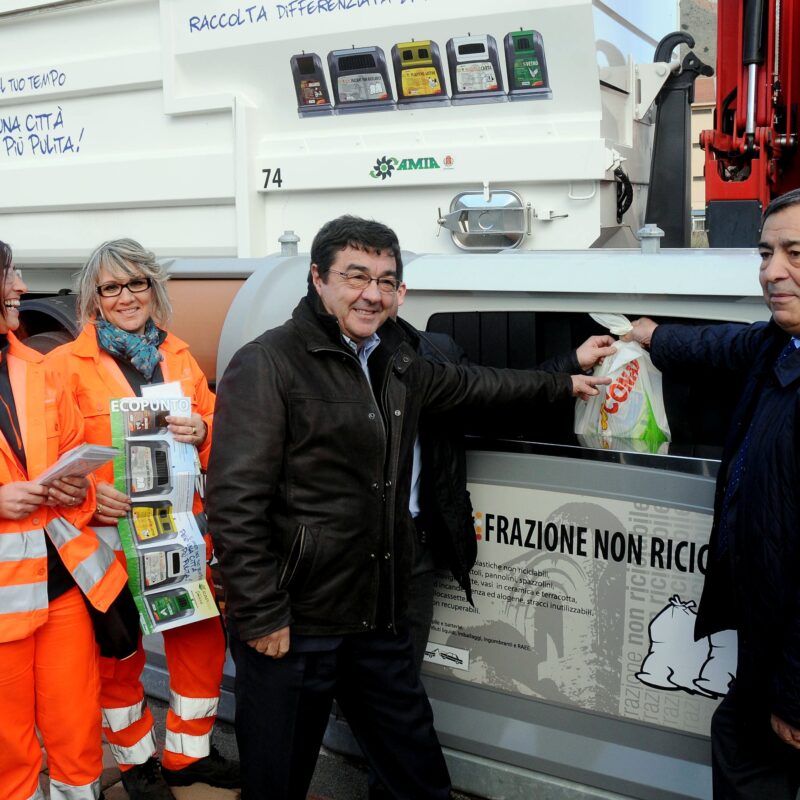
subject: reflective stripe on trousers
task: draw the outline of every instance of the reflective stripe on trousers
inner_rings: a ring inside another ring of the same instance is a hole
[[[42,787],[37,786],[37,788],[33,795],[32,794],[28,800],[46,800],[45,796],[41,788]]]
[[[220,697],[200,698],[187,697],[179,694],[171,689],[170,692],[170,707],[177,716],[185,720],[193,720],[202,719],[207,717],[216,716]]]
[[[50,800],[96,800],[100,797],[101,789],[101,782],[99,776],[96,780],[89,784],[82,786],[70,786],[52,778],[50,780]]]
[[[210,742],[211,734],[210,732],[204,735],[193,735],[185,733],[177,733],[173,731],[167,730],[166,733],[164,749],[176,753],[192,758],[199,759],[209,755],[210,751]]]
[[[151,728],[145,736],[132,746],[126,747],[117,744],[109,743],[110,749],[117,763],[122,764],[136,765],[145,763],[156,751],[156,742],[154,733]]]
[[[114,732],[122,731],[143,717],[145,708],[145,702],[143,698],[141,701],[131,706],[118,708],[101,708],[103,722],[103,726]]]

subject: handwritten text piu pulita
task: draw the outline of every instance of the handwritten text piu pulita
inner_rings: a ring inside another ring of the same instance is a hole
[[[25,113],[10,113],[0,117],[0,154],[10,158],[20,157],[28,155],[37,156],[49,156],[79,153],[85,130],[82,126],[78,132],[66,128],[63,110],[60,105],[52,109]]]

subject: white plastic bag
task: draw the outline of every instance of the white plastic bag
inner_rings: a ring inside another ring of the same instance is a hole
[[[657,452],[663,443],[670,441],[671,437],[663,400],[661,374],[653,365],[647,352],[637,343],[617,341],[615,345],[616,354],[607,358],[592,372],[596,376],[611,376],[611,385],[598,387],[601,393],[585,402],[576,401],[574,432],[579,435],[591,437],[621,438],[643,441],[650,452]],[[617,335],[622,335],[631,330],[631,323],[623,315],[595,315],[591,317]]]

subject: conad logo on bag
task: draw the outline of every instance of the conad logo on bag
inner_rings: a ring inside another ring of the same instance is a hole
[[[635,387],[640,368],[638,360],[634,359],[626,365],[616,380],[609,385],[604,402],[600,410],[600,423],[603,431],[608,430],[608,414],[617,414],[621,405],[628,400],[631,390]]]

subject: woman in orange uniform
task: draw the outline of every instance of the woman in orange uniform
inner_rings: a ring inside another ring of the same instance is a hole
[[[191,417],[166,417],[175,440],[196,445],[203,468],[209,456],[215,397],[186,344],[165,329],[172,311],[166,290],[167,276],[153,254],[131,239],[106,242],[94,251],[79,275],[79,312],[84,328],[75,341],[57,349],[48,356],[70,387],[84,417],[87,442],[111,444],[110,400],[140,394],[144,384],[179,382],[184,395],[192,399]],[[104,722],[104,732],[122,772],[122,779],[131,800],[162,800],[173,797],[168,786],[202,782],[221,787],[239,786],[239,763],[225,760],[211,744],[211,732],[216,715],[224,660],[225,638],[219,617],[163,631],[163,636],[170,681],[170,702],[162,767],[157,760],[152,714],[146,706],[141,678],[146,656],[141,645],[136,655],[128,660],[101,659],[101,700]],[[93,521],[100,535],[110,542],[124,562],[115,524],[131,509],[130,498],[113,488],[113,470],[110,465],[97,471],[97,506]],[[195,513],[203,512],[200,498],[195,496]],[[212,552],[207,535],[207,556]]]
[[[95,505],[95,494],[86,478],[64,478],[47,489],[35,482],[36,477],[55,462],[62,453],[83,442],[83,423],[72,399],[45,368],[44,357],[21,343],[12,333],[19,327],[19,298],[27,290],[19,272],[13,268],[11,249],[0,241],[1,303],[0,312],[0,608],[0,796],[6,800],[45,800],[38,783],[42,759],[37,727],[48,755],[51,799],[95,800],[99,797],[102,768],[100,692],[97,651],[86,601],[104,613],[126,583],[126,576],[109,548],[86,526]]]

